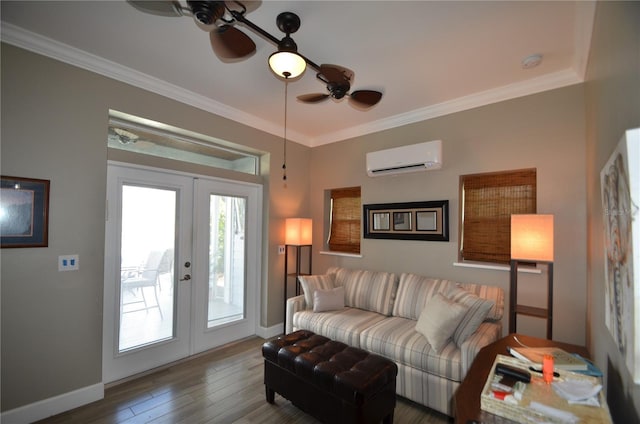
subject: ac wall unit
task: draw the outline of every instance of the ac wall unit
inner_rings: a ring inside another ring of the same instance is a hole
[[[442,166],[442,144],[441,140],[437,140],[427,142],[367,153],[366,155],[367,173],[370,177],[385,175],[393,175],[403,173],[440,169]]]

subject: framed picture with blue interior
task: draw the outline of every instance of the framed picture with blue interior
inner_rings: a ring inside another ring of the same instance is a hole
[[[1,248],[48,247],[49,196],[50,184],[49,180],[5,176],[1,176],[0,195],[0,228]]]

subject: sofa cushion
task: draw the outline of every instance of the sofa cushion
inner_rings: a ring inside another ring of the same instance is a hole
[[[417,321],[427,301],[437,293],[447,293],[455,284],[447,280],[434,279],[414,274],[406,273],[402,273],[400,278],[392,315]]]
[[[493,301],[481,298],[472,293],[465,290],[459,287],[453,287],[449,292],[447,296],[454,302],[466,306],[467,311],[458,325],[453,334],[453,340],[459,347],[472,334],[476,331],[487,315],[489,311],[494,305]]]
[[[439,353],[442,349],[450,340],[460,322],[467,312],[469,308],[462,304],[452,301],[441,294],[437,292],[426,304],[419,318],[415,327],[416,331],[423,335],[434,349]]]
[[[294,329],[305,329],[324,336],[334,340],[342,342],[355,347],[360,347],[360,333],[365,329],[385,319],[385,316],[377,313],[349,307],[336,311],[316,313],[310,310],[300,311],[294,314],[293,321],[293,325]]]
[[[314,292],[313,311],[316,312],[322,312],[343,309],[344,307],[344,287],[337,287],[329,290],[317,290]]]
[[[303,290],[306,304],[308,309],[313,309],[314,303],[314,292],[317,290],[324,290],[333,289],[335,286],[335,279],[334,274],[327,274],[323,275],[315,275],[299,276],[298,278]]]
[[[485,319],[492,321],[502,321],[504,310],[504,291],[501,287],[470,283],[458,283],[457,286],[482,298],[490,300],[494,302],[494,306],[490,309],[486,318]]]
[[[379,313],[387,316],[391,315],[397,287],[398,281],[396,274],[378,271],[356,270],[344,268],[339,268],[335,273],[336,286],[344,286],[345,290],[345,305],[348,306]]]
[[[439,353],[430,345],[426,338],[415,330],[416,321],[399,317],[389,317],[363,330],[360,339],[360,348],[384,356],[400,364],[414,368],[434,375],[459,382],[461,378],[461,351],[452,341],[448,341]]]

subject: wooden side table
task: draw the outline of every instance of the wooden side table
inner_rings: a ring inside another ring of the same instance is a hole
[[[503,423],[512,421],[481,410],[481,394],[494,362],[496,355],[501,354],[508,355],[507,347],[515,347],[520,345],[513,339],[515,337],[524,344],[531,347],[559,347],[571,353],[577,353],[585,358],[589,358],[589,354],[586,348],[580,346],[531,337],[519,334],[511,334],[481,349],[474,361],[465,378],[454,395],[454,416],[456,424],[466,424],[470,421],[475,421],[483,423]]]

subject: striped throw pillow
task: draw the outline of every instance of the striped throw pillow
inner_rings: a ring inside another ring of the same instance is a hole
[[[304,294],[306,306],[307,309],[313,309],[314,305],[314,292],[317,290],[329,290],[335,288],[335,279],[334,274],[327,274],[323,275],[319,275],[299,276],[298,279],[302,287]]]
[[[455,343],[460,347],[478,328],[485,319],[489,311],[494,305],[493,301],[481,298],[472,293],[465,290],[459,287],[453,287],[446,296],[455,302],[465,306],[469,309],[458,325],[452,337]]]
[[[455,284],[447,280],[434,279],[414,274],[405,273],[401,274],[395,302],[392,315],[414,320],[418,320],[424,307],[427,303],[435,294],[440,293],[446,294]]]

